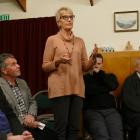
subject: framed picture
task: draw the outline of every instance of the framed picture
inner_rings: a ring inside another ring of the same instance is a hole
[[[114,12],[114,32],[123,32],[138,31],[139,29],[139,12],[137,11],[125,11],[121,12]]]

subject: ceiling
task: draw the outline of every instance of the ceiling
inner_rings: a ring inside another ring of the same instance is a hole
[[[17,2],[25,13],[26,11],[26,0],[0,0],[0,3],[11,3],[17,1]],[[94,0],[89,0],[92,7],[94,4]]]

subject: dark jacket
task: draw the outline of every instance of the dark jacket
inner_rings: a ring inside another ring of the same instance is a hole
[[[7,140],[7,138],[6,134],[0,132],[0,140]]]
[[[116,106],[115,100],[114,97],[110,92],[114,90],[118,87],[118,83],[117,79],[115,75],[110,73],[110,74],[105,73],[105,72],[101,70],[97,73],[96,72],[90,73],[88,73],[88,74],[84,76],[85,86],[85,97],[84,108],[87,109],[104,109],[115,108]]]
[[[12,133],[16,135],[17,134],[22,134],[22,133],[24,130],[17,117],[10,106],[6,99],[6,98],[3,93],[0,87],[0,109],[6,116],[9,122],[11,129]],[[6,136],[0,132],[0,140],[5,140]]]
[[[135,71],[133,74],[127,77],[124,83],[122,90],[122,98],[123,102],[128,108],[129,109],[133,111],[140,112],[140,79]]]

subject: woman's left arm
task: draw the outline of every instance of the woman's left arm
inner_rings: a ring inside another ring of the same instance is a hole
[[[82,70],[85,72],[89,71],[93,66],[95,64],[96,60],[96,55],[98,51],[98,50],[95,46],[92,53],[89,59],[88,58],[86,48],[84,42],[81,44],[83,44],[82,47],[82,56],[81,54],[82,60],[81,58],[82,62]]]

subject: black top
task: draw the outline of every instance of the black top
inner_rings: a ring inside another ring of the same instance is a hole
[[[115,75],[110,73],[111,74],[107,74],[103,71],[101,69],[98,73],[94,72],[92,73],[88,73],[88,74],[84,76],[85,86],[85,94],[84,109],[104,109],[115,108],[116,106],[115,100],[114,96],[109,93],[114,90],[118,87],[118,83],[117,79]]]
[[[7,140],[7,135],[3,133],[0,132],[0,140]]]

